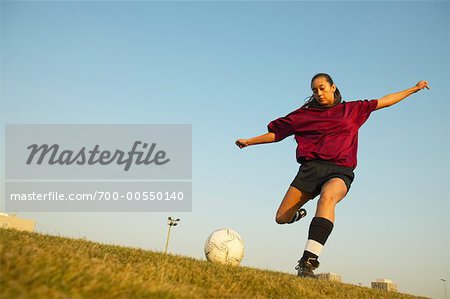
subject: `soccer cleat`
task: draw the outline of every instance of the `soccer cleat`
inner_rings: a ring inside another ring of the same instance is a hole
[[[310,278],[317,279],[318,277],[314,274],[313,270],[314,270],[319,267],[319,263],[316,259],[312,258],[307,259],[309,260],[304,260],[303,258],[298,261],[298,265],[295,268],[298,272],[297,276],[305,278]]]
[[[299,209],[295,214],[293,218],[287,223],[289,224],[293,223],[299,220],[307,215],[307,214],[306,210],[302,208],[303,209]]]

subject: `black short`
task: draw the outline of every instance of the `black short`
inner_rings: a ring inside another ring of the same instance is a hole
[[[314,197],[320,194],[322,186],[332,178],[341,178],[345,183],[347,187],[347,193],[354,179],[354,173],[352,168],[339,166],[331,162],[320,160],[313,160],[302,162],[298,173],[290,185],[302,191],[309,193]]]

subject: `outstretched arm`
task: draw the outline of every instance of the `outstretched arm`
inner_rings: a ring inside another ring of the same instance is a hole
[[[378,98],[378,103],[376,108],[374,110],[378,110],[395,104],[399,102],[412,94],[425,88],[430,89],[428,86],[428,81],[419,81],[415,86],[405,90],[395,93],[389,94],[379,99]]]
[[[261,144],[266,143],[270,143],[275,142],[275,134],[271,132],[267,133],[259,136],[247,139],[239,139],[234,143],[241,149],[247,146]]]

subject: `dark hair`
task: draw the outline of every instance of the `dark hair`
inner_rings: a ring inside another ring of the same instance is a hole
[[[307,101],[302,107],[312,107],[316,108],[318,107],[320,108],[321,106],[314,97],[314,95],[311,95]],[[330,85],[333,85],[334,83],[330,75],[329,75],[325,73],[317,73],[311,80],[311,86],[313,82],[313,81],[318,78],[320,77],[324,77]],[[342,99],[341,93],[340,92],[338,88],[337,87],[334,93],[335,103],[339,103]]]

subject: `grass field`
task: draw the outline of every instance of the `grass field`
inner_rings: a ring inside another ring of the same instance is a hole
[[[381,291],[345,284],[299,278],[294,275],[245,267],[222,266],[191,258],[131,248],[101,244],[84,240],[58,237],[34,233],[21,232],[9,229],[0,229],[0,299],[13,298],[416,298],[408,295]]]

